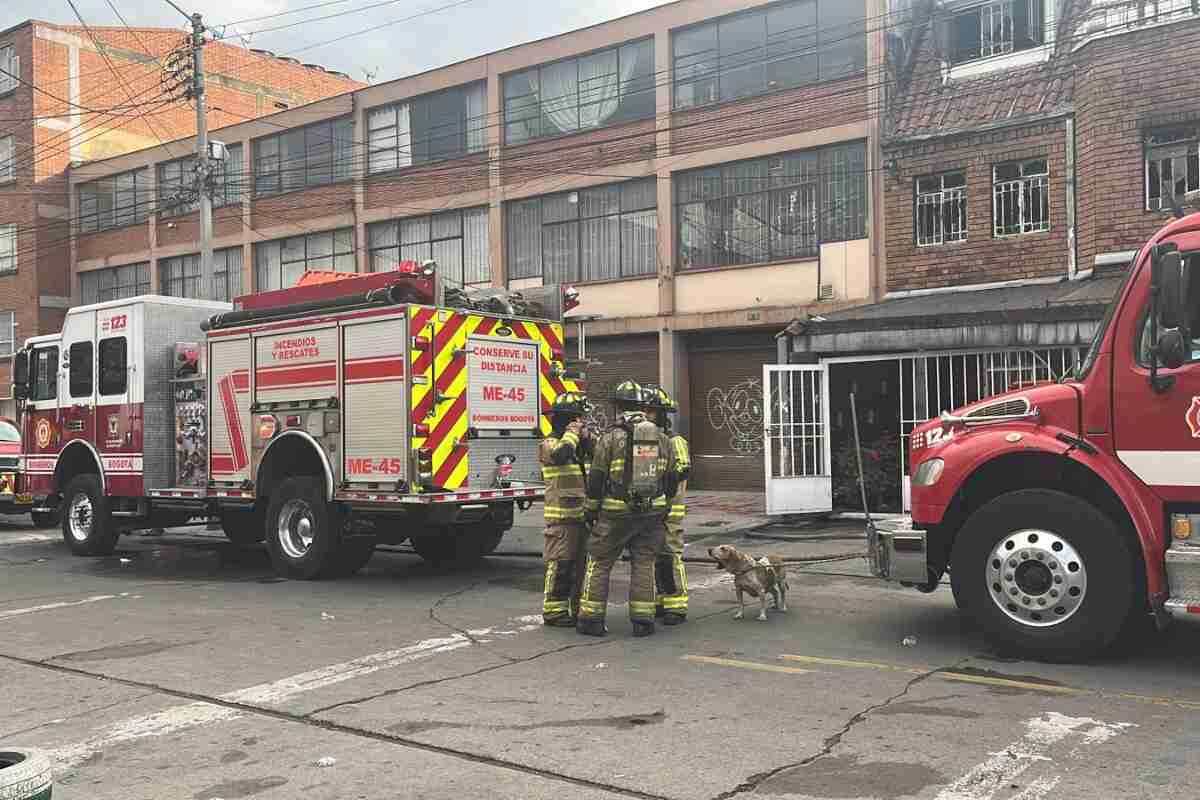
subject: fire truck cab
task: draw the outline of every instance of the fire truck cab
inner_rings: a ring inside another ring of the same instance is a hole
[[[1133,621],[1150,614],[1162,625],[1172,617],[1200,620],[1200,214],[1190,214],[1166,225],[1142,247],[1100,324],[1088,352],[1076,370],[1056,381],[989,398],[915,428],[911,438],[912,519],[868,525],[872,566],[875,574],[932,592],[948,570],[957,605],[1002,649],[1045,660],[1074,660],[1102,652]]]
[[[335,279],[238,299],[234,304],[149,296],[71,308],[60,335],[32,338],[17,356],[14,391],[22,403],[22,488],[40,513],[61,512],[64,539],[77,555],[107,554],[123,531],[183,524],[192,518],[219,518],[226,535],[238,545],[265,541],[278,574],[303,579],[352,574],[366,563],[377,544],[409,541],[420,555],[435,562],[469,559],[492,551],[513,523],[513,504],[529,504],[543,495],[535,447],[550,425],[544,413],[557,393],[576,387],[565,375],[561,321],[563,295],[557,286],[540,290],[556,319],[523,317],[506,307],[495,313],[421,303],[430,296],[412,274],[386,273]]]

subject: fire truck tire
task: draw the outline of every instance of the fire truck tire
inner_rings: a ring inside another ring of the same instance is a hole
[[[37,511],[31,512],[32,522],[36,528],[52,528],[58,526],[60,522],[59,514],[55,511]]]
[[[53,786],[51,760],[39,750],[0,750],[0,800],[47,800],[51,798]]]
[[[1116,641],[1136,607],[1136,559],[1130,544],[1113,521],[1094,506],[1072,495],[1048,489],[1026,489],[1002,495],[976,510],[958,533],[952,554],[951,579],[957,602],[966,614],[1000,650],[1017,656],[1052,662],[1082,661],[1101,653]]]
[[[374,537],[364,536],[357,536],[343,539],[335,556],[335,563],[330,572],[330,577],[349,577],[355,574],[369,562],[375,550],[376,542]]]
[[[480,531],[480,545],[481,555],[490,555],[497,549],[503,538],[507,530],[493,524],[489,524]]]
[[[108,555],[112,553],[119,537],[119,531],[114,524],[107,498],[103,493],[101,481],[98,475],[92,474],[77,475],[67,484],[61,507],[61,526],[63,538],[75,555]]]
[[[284,480],[272,494],[266,516],[266,543],[275,572],[282,577],[301,580],[314,580],[331,576],[337,564],[336,556],[342,533],[342,518],[337,509],[326,502],[321,480],[308,477],[294,477]]]
[[[223,511],[220,516],[222,529],[229,541],[238,546],[248,546],[262,542],[266,539],[265,524],[265,513],[258,505],[252,510],[231,510]]]

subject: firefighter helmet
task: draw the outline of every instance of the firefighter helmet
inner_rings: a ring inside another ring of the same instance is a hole
[[[618,385],[613,391],[611,398],[614,403],[620,407],[639,408],[644,407],[646,398],[645,390],[640,385],[633,381],[627,380]]]
[[[589,412],[589,404],[585,396],[576,392],[564,392],[556,397],[550,410],[552,414],[574,417],[583,417]]]
[[[669,413],[674,413],[678,411],[678,403],[672,399],[664,389],[660,387],[648,387],[652,396],[651,407],[655,409]]]

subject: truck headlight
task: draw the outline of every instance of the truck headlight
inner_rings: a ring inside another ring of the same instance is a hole
[[[944,460],[940,458],[932,458],[921,463],[913,476],[912,483],[916,486],[928,486],[932,485],[938,481],[944,469]]]

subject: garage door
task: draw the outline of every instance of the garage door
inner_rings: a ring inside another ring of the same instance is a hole
[[[731,333],[688,337],[688,359],[690,410],[690,441],[693,465],[690,485],[698,489],[727,490],[764,490],[763,433],[764,429],[762,377],[764,364],[776,362],[775,338],[769,333]]]
[[[615,417],[615,411],[608,398],[615,387],[626,379],[644,383],[658,384],[658,336],[650,335],[600,338],[588,337],[586,355],[589,360],[597,362],[587,367],[585,385],[586,391],[593,405],[592,422],[600,429],[605,428]],[[575,341],[568,341],[567,352],[573,355],[577,352]]]

